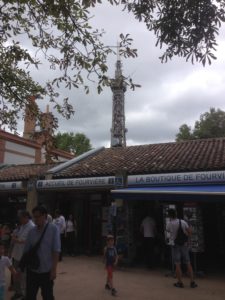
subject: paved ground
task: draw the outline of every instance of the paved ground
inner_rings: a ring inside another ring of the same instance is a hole
[[[150,271],[139,268],[126,268],[115,271],[115,285],[118,291],[117,298],[127,300],[181,300],[189,300],[193,299],[204,300],[225,300],[225,276],[214,276],[196,279],[199,287],[195,289],[190,289],[188,278],[184,278],[185,289],[180,289],[173,287],[174,278],[165,276],[166,271],[160,270]],[[65,257],[63,262],[59,263],[58,274],[55,284],[55,300],[106,300],[114,298],[104,289],[105,279],[105,272],[103,264],[100,257],[92,257],[80,256],[73,258]],[[7,300],[11,298],[12,292],[8,292],[7,296]],[[41,300],[40,296],[37,300]]]

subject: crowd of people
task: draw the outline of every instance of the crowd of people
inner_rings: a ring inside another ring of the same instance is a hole
[[[66,251],[71,256],[75,255],[75,250],[77,230],[77,223],[71,213],[66,220],[59,210],[56,210],[53,218],[48,214],[47,209],[43,206],[38,206],[32,209],[32,217],[27,210],[22,210],[18,212],[18,224],[12,229],[7,223],[1,227],[0,236],[0,300],[4,300],[5,288],[5,269],[8,268],[11,273],[11,285],[9,288],[14,291],[14,295],[10,298],[13,300],[17,299],[36,300],[38,290],[41,289],[41,293],[43,300],[54,300],[53,286],[57,273],[57,263],[63,259],[62,254]],[[188,273],[190,277],[190,287],[195,288],[198,286],[194,280],[194,275],[190,260],[189,251],[189,244],[188,240],[191,235],[191,229],[185,221],[177,218],[176,212],[173,208],[168,211],[169,222],[166,229],[170,233],[173,261],[175,265],[175,269],[177,281],[173,285],[178,288],[183,288],[181,263],[186,264]],[[108,235],[106,239],[106,245],[103,252],[105,265],[107,274],[106,278],[105,289],[109,290],[114,297],[118,294],[114,286],[113,275],[114,271],[119,259],[113,235]],[[152,216],[146,215],[140,226],[140,231],[143,235],[145,251],[146,262],[148,266],[152,267],[154,242],[157,233],[156,224]]]
[[[168,212],[169,223],[167,224],[166,229],[170,234],[170,242],[172,254],[172,262],[175,266],[175,276],[178,281],[174,283],[174,287],[179,288],[184,288],[184,284],[182,278],[182,271],[181,264],[186,265],[186,271],[190,278],[190,287],[195,288],[198,286],[194,279],[194,274],[190,259],[190,245],[191,229],[187,222],[181,219],[177,219],[177,214],[175,209],[169,209]],[[143,240],[143,252],[146,265],[148,268],[152,268],[154,265],[154,251],[155,243],[157,235],[157,228],[156,223],[153,217],[151,212],[146,212],[146,214],[140,225],[140,232],[142,236]],[[114,235],[108,235],[106,239],[106,246],[104,249],[104,258],[107,275],[106,278],[105,289],[110,291],[113,296],[117,295],[117,292],[114,286],[113,276],[113,272],[118,263],[119,258],[116,247],[114,244]]]
[[[0,300],[4,300],[5,290],[5,268],[9,269],[11,273],[11,282],[8,289],[14,291],[12,300],[18,299],[22,300],[24,299],[35,300],[40,287],[42,296],[44,300],[53,300],[53,285],[56,275],[57,263],[62,260],[62,253],[65,252],[69,255],[74,256],[76,252],[76,246],[77,224],[71,213],[66,220],[59,210],[56,210],[53,217],[49,214],[44,206],[37,206],[32,211],[32,216],[27,210],[19,210],[17,216],[17,222],[14,227],[9,224],[5,224],[0,227]],[[35,266],[28,263],[28,255],[32,250],[31,260],[34,260],[34,249],[37,254],[37,261]]]

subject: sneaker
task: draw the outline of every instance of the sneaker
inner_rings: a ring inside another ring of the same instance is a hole
[[[111,294],[112,292],[112,296],[116,296],[117,295],[117,291],[113,288]]]
[[[191,289],[192,288],[195,288],[199,286],[194,282],[196,281],[192,281],[190,284]]]
[[[105,284],[105,289],[110,290],[111,290],[111,289],[108,283]]]
[[[175,285],[174,286],[178,288],[184,288],[184,286],[182,282],[177,282],[173,284]]]

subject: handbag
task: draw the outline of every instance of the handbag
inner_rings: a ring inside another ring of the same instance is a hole
[[[174,241],[175,245],[181,246],[185,244],[188,240],[188,237],[184,232],[181,226],[181,221],[179,218],[179,227],[177,233],[177,235]]]
[[[37,270],[39,268],[40,264],[39,255],[38,257],[37,251],[40,245],[47,228],[48,224],[49,223],[47,223],[39,239],[34,246],[31,247],[28,251],[24,252],[19,263],[19,267],[23,273],[25,269]]]

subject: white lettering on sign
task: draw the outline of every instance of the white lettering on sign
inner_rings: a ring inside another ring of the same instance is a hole
[[[206,172],[201,172],[179,173],[172,173],[160,174],[138,175],[134,175],[128,176],[128,186],[155,185],[174,184],[186,184],[209,183],[220,183],[224,182],[225,184],[225,171],[208,171]]]
[[[41,180],[37,181],[37,189],[51,189],[56,188],[54,189],[61,188],[70,188],[89,187],[93,187],[110,186],[114,186],[115,184],[115,177],[111,176],[113,177],[102,177],[82,178],[62,179],[45,180]]]

